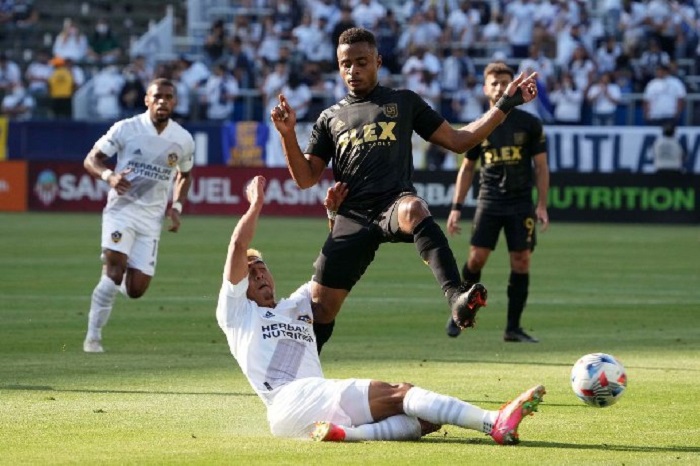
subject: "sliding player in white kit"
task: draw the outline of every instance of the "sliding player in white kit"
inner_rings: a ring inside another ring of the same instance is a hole
[[[170,80],[159,78],[149,84],[145,101],[148,110],[140,115],[117,122],[97,142],[85,159],[84,166],[90,174],[107,182],[111,187],[103,213],[101,245],[102,249],[103,273],[92,295],[87,334],[83,346],[85,352],[100,353],[104,351],[102,344],[102,330],[110,315],[117,292],[121,290],[129,298],[139,298],[145,293],[155,272],[160,235],[168,201],[168,194],[175,178],[172,207],[167,211],[171,224],[168,231],[177,232],[180,226],[180,216],[191,182],[190,172],[193,165],[194,143],[191,134],[170,117],[176,102],[176,88]],[[117,158],[114,172],[105,165],[105,161],[116,154]]]
[[[407,383],[394,384],[368,379],[352,379],[338,380],[324,378],[317,349],[313,326],[314,305],[311,298],[311,282],[304,283],[287,299],[275,300],[275,280],[258,250],[250,249],[264,201],[265,178],[256,176],[245,191],[250,205],[233,230],[227,255],[216,313],[218,323],[225,334],[231,351],[254,390],[266,405],[268,421],[273,435],[283,437],[311,438],[320,441],[396,440],[417,439],[440,428],[443,424],[455,425],[489,434],[498,444],[518,444],[518,426],[524,417],[536,410],[546,390],[540,385],[529,389],[497,411],[487,411],[460,400],[416,387]],[[347,194],[347,188],[339,182],[329,190],[325,206],[334,212]]]

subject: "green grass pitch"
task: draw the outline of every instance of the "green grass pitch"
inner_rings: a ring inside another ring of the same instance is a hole
[[[485,435],[451,426],[415,442],[377,442],[326,444],[273,438],[269,432],[263,406],[241,374],[214,319],[214,312],[228,240],[237,218],[184,216],[180,234],[163,233],[157,273],[146,296],[136,301],[119,297],[104,335],[105,354],[82,353],[90,295],[99,275],[99,214],[0,214],[0,465],[83,464],[366,464],[621,465],[700,464],[700,231],[697,226],[568,224],[554,223],[540,240],[533,258],[529,301],[523,326],[541,339],[540,345],[506,344],[501,340],[506,310],[507,255],[503,238],[481,277],[489,290],[489,305],[479,313],[478,327],[450,340],[443,334],[448,309],[428,268],[420,261],[412,245],[383,245],[369,270],[348,299],[322,357],[327,377],[365,377],[397,382],[406,381],[493,409],[534,384],[543,383],[548,391],[538,413],[522,422],[520,446],[500,447]],[[262,250],[277,279],[278,296],[286,295],[311,276],[313,262],[327,233],[324,219],[262,218],[255,246]],[[598,351],[614,354],[627,366],[629,387],[617,405],[603,409],[587,407],[574,396],[569,386],[569,368],[580,355]],[[467,222],[464,235],[450,239],[460,266],[467,254]]]

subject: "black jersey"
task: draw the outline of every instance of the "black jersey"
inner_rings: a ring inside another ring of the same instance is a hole
[[[363,98],[357,98],[349,95],[336,104],[322,112],[315,124],[305,153],[316,155],[332,165],[335,180],[348,184],[348,195],[340,207],[341,214],[357,218],[372,219],[400,193],[415,191],[412,180],[414,170],[411,139],[414,131],[426,141],[445,119],[430,107],[424,100],[413,91],[392,89],[378,85],[370,94]]]
[[[532,205],[533,169],[532,156],[546,152],[546,139],[540,119],[520,109],[513,109],[502,124],[497,127],[481,144],[471,149],[466,155],[471,160],[481,161],[479,200],[485,208],[506,208]]]

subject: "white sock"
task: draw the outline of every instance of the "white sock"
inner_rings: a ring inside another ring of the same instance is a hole
[[[408,440],[419,439],[421,436],[421,427],[419,422],[416,418],[405,415],[396,415],[375,423],[366,424],[355,427],[343,427],[346,434],[345,441],[378,440]]]
[[[123,279],[122,277],[122,282],[120,286],[118,287],[118,291],[124,296],[128,298],[129,298],[128,292],[126,286],[126,275],[125,273]]]
[[[497,411],[488,411],[455,398],[443,395],[417,387],[413,387],[407,392],[403,402],[404,411],[407,415],[422,419],[438,425],[454,425],[486,433],[490,433],[497,416]]]
[[[91,307],[90,307],[88,323],[87,339],[97,340],[101,340],[101,330],[108,321],[118,289],[115,283],[106,275],[102,275],[92,294]]]

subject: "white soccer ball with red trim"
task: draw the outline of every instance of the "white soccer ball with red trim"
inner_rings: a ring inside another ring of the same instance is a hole
[[[627,376],[624,366],[614,357],[605,353],[592,353],[583,356],[573,365],[571,372],[571,387],[578,398],[588,405],[601,408],[610,406],[616,403],[625,392],[627,384]]]

